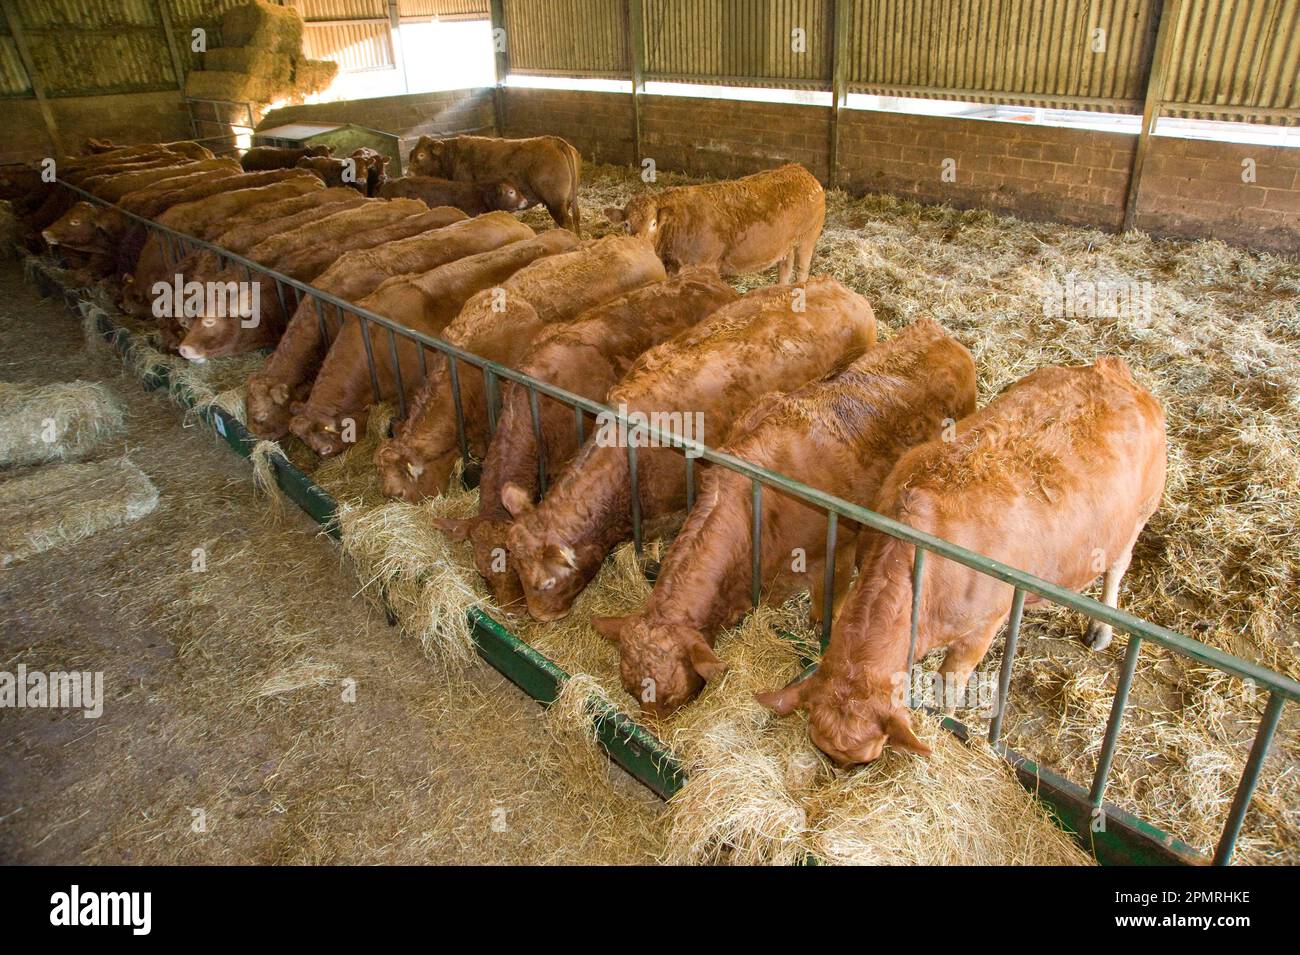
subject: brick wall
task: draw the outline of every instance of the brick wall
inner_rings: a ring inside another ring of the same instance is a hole
[[[584,91],[507,87],[505,93],[505,135],[516,138],[543,135],[557,135],[572,143],[588,161],[630,165],[633,161],[633,120],[630,94]]]
[[[49,100],[55,121],[67,149],[76,152],[87,137],[106,138],[123,144],[182,139],[191,135],[187,116],[182,112],[179,91],[80,97],[60,97]],[[27,161],[50,156],[54,152],[35,98],[7,100],[5,107],[6,131],[0,142],[0,162]]]
[[[293,106],[269,112],[259,124],[259,128],[268,128],[294,122],[313,122],[354,123],[398,135],[400,139],[403,164],[411,148],[420,136],[465,133],[492,135],[496,124],[491,88],[478,88]]]
[[[840,185],[853,192],[888,192],[930,203],[948,203],[960,208],[982,207],[1023,217],[1114,229],[1122,227],[1125,194],[1136,141],[1134,136],[1100,131],[846,109],[840,119]],[[955,181],[945,182],[941,175],[945,159],[955,160]]]
[[[1217,238],[1227,242],[1292,254],[1300,250],[1300,149],[1182,139],[1158,136],[1150,140],[1140,191],[1136,226],[1155,234],[1186,238]],[[1254,159],[1255,183],[1242,182],[1244,159]]]

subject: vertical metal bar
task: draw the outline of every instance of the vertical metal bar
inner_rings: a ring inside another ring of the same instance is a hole
[[[911,689],[912,685],[912,670],[914,665],[919,623],[923,583],[923,576],[926,552],[922,547],[915,547],[911,578],[912,592],[909,645],[905,678],[908,689],[907,693],[908,707],[912,705]]]
[[[402,377],[396,335],[392,328],[387,329],[390,354],[393,367],[393,373],[400,419],[405,419],[407,412],[406,399],[404,389],[404,383]]]
[[[1118,739],[1122,718],[1132,683],[1142,641],[1138,635],[1131,634],[1124,659],[1103,742],[1090,792],[1090,800],[1093,807],[1098,808],[1102,805],[1105,790]]]
[[[546,464],[546,452],[540,417],[536,387],[528,385],[531,420],[537,449],[538,461],[537,465],[539,486],[542,495],[547,494],[548,486]]]
[[[827,181],[830,186],[838,185],[840,126],[841,113],[847,103],[849,56],[849,47],[851,35],[851,0],[835,0],[831,17],[832,81],[832,96]]]
[[[422,343],[416,343],[418,346],[418,361],[420,376],[420,384],[422,387],[427,380],[427,367],[426,346]]]
[[[498,386],[495,373],[485,367],[483,371],[486,403],[490,434],[495,437],[498,421]]]
[[[694,460],[689,454],[685,454],[685,463],[686,499],[688,512],[693,509],[695,497]]]
[[[838,524],[838,513],[828,510],[828,525],[826,543],[826,562],[824,576],[823,616],[821,640],[824,648],[828,643],[831,635],[836,567],[836,555]]]
[[[1284,699],[1278,692],[1271,692],[1258,728],[1222,834],[1213,858],[1213,865],[1226,865],[1230,863],[1243,822],[1258,781],[1283,709]]]
[[[494,116],[497,136],[503,137],[507,135],[507,125],[504,86],[509,70],[508,51],[505,29],[504,10],[504,0],[489,0],[489,13],[494,55]]]
[[[317,317],[322,340],[322,351],[328,352],[330,345],[330,337],[328,324],[324,313],[321,308],[321,301],[318,296],[312,295],[311,297]]]
[[[633,166],[639,166],[642,156],[642,131],[641,98],[645,88],[644,71],[645,48],[643,30],[642,0],[627,0],[625,7],[626,23],[626,38],[630,62],[630,67],[633,138]]]
[[[381,399],[368,322],[362,316],[357,315],[360,332],[364,346],[371,384],[373,401],[377,404]],[[341,309],[336,306],[341,330],[345,320]]]
[[[637,465],[636,440],[633,431],[629,430],[628,435],[628,455],[630,486],[631,512],[633,527],[634,550],[639,559],[643,553],[643,546],[641,520],[641,507],[639,497],[639,489]]]
[[[1017,587],[1014,592],[1002,662],[999,677],[997,702],[994,716],[990,724],[988,738],[989,742],[996,746],[1001,738],[1003,721],[1006,709],[1013,664],[1017,646],[1026,594],[1022,589]]]
[[[1148,146],[1162,107],[1166,74],[1177,42],[1174,35],[1180,14],[1180,0],[1165,0],[1157,5],[1156,16],[1158,23],[1151,61],[1147,67],[1142,124],[1136,144],[1127,187],[1123,225],[1125,231],[1132,229],[1136,223],[1141,182]]]
[[[751,602],[753,607],[757,608],[761,599],[762,570],[761,555],[762,483],[755,477],[751,482]]]
[[[456,356],[449,354],[445,356],[448,362],[457,428],[457,433],[463,464],[467,468],[470,460],[459,377],[458,360]]]
[[[154,5],[157,9],[162,26],[168,51],[173,68],[178,89],[183,91],[185,86],[185,71],[179,51],[171,19],[167,0],[155,0]]]
[[[286,323],[291,316],[286,307],[286,301],[281,280],[276,277],[275,282],[278,303]]]
[[[574,405],[575,417],[575,427],[578,447],[581,447],[585,441],[585,430],[583,410],[579,405]]]

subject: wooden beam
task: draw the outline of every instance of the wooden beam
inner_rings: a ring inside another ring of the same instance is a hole
[[[504,0],[490,0],[490,18],[494,56],[495,77],[494,98],[494,111],[497,136],[504,136],[506,132],[506,114],[504,84],[509,69],[508,56],[508,36],[505,41],[506,49],[498,49],[497,40],[499,35],[504,37]]]
[[[67,152],[54,115],[48,102],[43,82],[37,71],[27,43],[27,39],[13,0],[0,0],[0,10],[3,14],[16,47],[21,65],[26,74],[46,127],[48,136],[56,156],[65,156]]]
[[[1174,36],[1181,11],[1181,0],[1163,0],[1156,12],[1158,23],[1155,42],[1146,80],[1143,112],[1126,194],[1123,230],[1128,231],[1135,227],[1142,175],[1150,140],[1161,109],[1161,98],[1170,61],[1176,45]]]
[[[638,168],[642,160],[642,120],[640,106],[640,98],[644,92],[644,62],[645,56],[642,0],[627,0],[626,9],[627,42],[631,68],[633,132],[633,166]]]
[[[172,64],[178,89],[184,91],[186,72],[176,42],[175,32],[167,6],[167,0],[155,0],[161,22],[167,47]]]
[[[387,7],[391,47],[396,67],[402,76],[404,93],[410,93],[409,76],[406,67],[406,60],[400,32],[400,15],[398,0],[388,0]]]
[[[828,163],[828,185],[834,188],[838,183],[839,147],[839,124],[841,112],[847,101],[848,56],[851,33],[851,0],[834,0],[834,9],[832,19],[832,97]]]

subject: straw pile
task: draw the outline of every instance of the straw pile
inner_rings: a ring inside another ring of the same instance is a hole
[[[76,460],[84,457],[104,439],[122,431],[124,414],[120,403],[108,388],[99,382],[74,381],[41,386],[0,382],[0,467],[21,466],[56,460]]]
[[[152,512],[158,501],[158,492],[147,476],[126,457],[104,462],[49,465],[0,482],[0,566],[7,566],[47,550],[71,544],[107,529],[131,523]]]
[[[981,401],[1043,363],[1089,363],[1101,354],[1120,354],[1167,406],[1171,463],[1166,499],[1140,540],[1120,601],[1132,612],[1292,675],[1300,674],[1295,639],[1300,617],[1296,586],[1300,557],[1290,538],[1300,517],[1300,349],[1300,265],[1213,242],[1182,244],[918,205],[879,195],[857,199],[828,194],[828,221],[812,270],[833,275],[871,300],[886,334],[921,315],[933,316],[973,351],[980,374]],[[798,650],[759,616],[719,641],[719,654],[732,665],[725,679],[656,730],[680,754],[693,780],[669,807],[674,860],[788,861],[807,851],[842,861],[1066,861],[1076,850],[1025,821],[1045,822],[1004,767],[979,749],[942,741],[929,765],[898,755],[847,776],[835,776],[808,743],[800,719],[772,720],[748,695],[790,680],[802,664]],[[1202,849],[1212,848],[1243,763],[1264,695],[1148,645],[1143,651],[1107,798]],[[416,507],[379,501],[366,447],[321,468],[316,478],[347,505],[343,539],[369,586],[395,600],[402,623],[437,660],[459,660],[455,617],[470,605],[490,607],[464,544],[452,544],[427,525],[427,514],[467,514],[475,508],[473,492]],[[1006,723],[1011,746],[1081,782],[1091,775],[1125,640],[1096,655],[1080,644],[1085,621],[1055,608],[1026,615]],[[644,596],[645,585],[624,549],[559,625],[501,618],[572,673],[594,680],[620,710],[632,703],[618,684],[615,651],[586,624],[592,614],[626,612]],[[1240,861],[1300,861],[1300,734],[1293,713],[1284,720],[1239,844]],[[1075,279],[1146,281],[1147,312],[1108,318],[1046,317],[1043,294],[1073,272]],[[636,174],[612,167],[587,167],[581,196],[593,234],[613,231],[598,211],[643,189]],[[781,610],[782,629],[798,629],[798,606]],[[771,274],[740,277],[741,289],[767,283]],[[284,450],[295,462],[311,461],[294,440]],[[996,647],[981,669],[994,671],[999,661]],[[659,187],[688,180],[661,174]],[[981,721],[959,712],[978,734]]]

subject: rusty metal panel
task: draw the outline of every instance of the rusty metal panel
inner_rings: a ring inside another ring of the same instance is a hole
[[[389,21],[385,19],[377,22],[365,21],[337,21],[325,24],[307,23],[304,32],[304,52],[310,59],[329,59],[337,62],[341,72],[355,72],[369,70],[394,68],[395,62]]]
[[[489,0],[398,0],[399,13],[401,17],[472,19],[485,18],[489,16]]]
[[[631,68],[627,40],[625,0],[507,0],[503,9],[510,71],[521,74],[627,78]]]
[[[855,92],[1091,110],[1141,112],[1144,76],[1154,42],[1155,0],[913,0],[853,0],[848,83]]]
[[[782,88],[827,89],[831,88],[833,0],[736,0],[727,4],[710,0],[644,0],[643,27],[646,45],[645,74],[647,79],[731,85],[758,85]]]
[[[32,88],[26,73],[22,66],[13,38],[8,35],[0,36],[0,97],[16,97],[31,96]]]
[[[1181,0],[1175,34],[1178,39],[1161,94],[1161,115],[1188,118],[1258,122],[1285,125],[1300,125],[1300,0]]]

